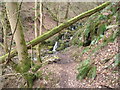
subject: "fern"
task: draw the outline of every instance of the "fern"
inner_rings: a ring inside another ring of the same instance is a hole
[[[90,49],[90,47],[85,47],[82,51],[80,55],[81,56],[85,53],[89,51]]]
[[[115,66],[118,66],[120,69],[120,62],[119,57],[120,59],[120,53],[118,53],[115,57]]]
[[[78,69],[79,73],[77,76],[77,79],[81,79],[80,80],[84,79],[87,75],[88,71],[89,73],[90,68],[91,68],[89,64],[86,65]]]
[[[81,80],[87,77],[92,78],[94,79],[96,75],[96,69],[98,69],[94,66],[92,66],[92,64],[89,59],[88,60],[82,61],[79,66],[78,68],[78,72],[79,72],[76,78],[80,80]]]
[[[89,65],[90,61],[89,59],[82,61],[79,65],[78,70],[82,68],[80,67],[83,67]]]
[[[96,77],[96,73],[97,67],[95,66],[93,66],[90,70],[87,76],[90,78],[94,79]]]

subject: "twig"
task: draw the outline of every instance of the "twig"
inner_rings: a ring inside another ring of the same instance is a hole
[[[19,73],[9,73],[11,74],[0,75],[0,77],[2,77],[13,76],[22,75]]]

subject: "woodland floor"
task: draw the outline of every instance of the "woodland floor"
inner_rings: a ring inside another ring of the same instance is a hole
[[[92,56],[92,60],[95,61],[95,65],[97,66],[97,75],[95,79],[94,80],[90,79],[87,78],[81,81],[76,79],[77,73],[78,73],[77,68],[80,62],[81,61],[87,58],[91,52],[88,52],[80,56],[81,51],[82,53],[83,47],[73,46],[69,47],[62,51],[52,54],[53,56],[57,56],[61,59],[57,63],[49,64],[39,69],[43,71],[43,75],[49,75],[43,78],[46,78],[42,80],[39,79],[34,82],[34,86],[32,87],[39,87],[44,86],[42,87],[57,88],[112,88],[119,87],[119,73],[117,72],[112,72],[114,71],[118,71],[117,68],[110,68],[106,67],[112,65],[113,67],[114,58],[111,58],[107,63],[103,63],[102,61],[118,53],[118,44],[117,39],[114,43],[110,43],[106,46],[101,49],[96,53]],[[33,39],[34,37],[34,31],[32,30],[28,30],[31,29],[33,27],[32,16],[33,16],[31,13],[27,12],[29,16],[24,17],[24,23],[28,23],[25,25],[28,31],[25,32],[26,35],[25,36],[26,41],[29,41]],[[2,79],[4,80],[3,87],[21,87],[18,85],[22,82],[24,82],[24,80],[19,77],[13,76]],[[55,25],[56,27],[56,22],[52,21],[52,20],[46,13],[46,22],[45,26],[49,26],[47,28],[49,29],[54,27]],[[10,67],[7,67],[5,70],[6,73],[4,74],[14,73],[14,71],[12,71]],[[0,46],[0,56],[3,55],[3,50]],[[29,3],[29,7],[33,7],[33,3],[31,6]],[[95,48],[95,47],[96,46],[92,47]],[[23,14],[24,16],[24,13]]]
[[[64,88],[114,88],[120,86],[118,85],[119,79],[118,81],[119,75],[118,71],[117,73],[116,73],[112,71],[116,69],[115,68],[113,69],[106,68],[106,66],[113,65],[110,63],[113,63],[113,59],[111,59],[108,63],[104,64],[100,62],[100,58],[98,57],[102,57],[104,58],[109,55],[105,55],[104,52],[110,51],[114,48],[115,50],[116,46],[113,44],[111,44],[106,47],[105,51],[102,50],[98,52],[96,56],[94,57],[93,57],[96,62],[97,70],[97,75],[95,79],[94,80],[90,79],[87,79],[87,78],[81,81],[76,79],[77,73],[77,68],[79,64],[77,60],[76,62],[73,55],[73,53],[78,53],[81,51],[76,47],[69,47],[64,53],[63,51],[61,52],[56,53],[55,55],[59,56],[62,59],[56,63],[50,64],[40,69],[44,71],[44,73],[52,73],[50,79],[47,81],[43,81],[44,85],[46,85],[46,87]],[[39,81],[37,81],[36,83],[35,81],[34,87],[39,87],[37,86],[41,85]],[[109,54],[110,56],[114,54],[109,52],[108,54]],[[83,57],[87,57],[87,54],[86,56]],[[111,49],[110,48],[108,47],[111,47]],[[76,50],[75,52],[73,51]],[[81,59],[80,57],[79,59]],[[117,72],[117,69],[116,70]]]
[[[98,52],[96,57],[94,57],[96,62],[97,70],[97,75],[95,79],[94,80],[90,79],[87,79],[87,78],[81,81],[76,79],[77,73],[77,68],[79,64],[78,61],[75,61],[75,58],[73,53],[78,53],[82,51],[78,50],[78,47],[75,47],[75,46],[67,48],[65,51],[57,52],[54,54],[53,55],[60,57],[60,61],[56,62],[58,63],[49,64],[39,69],[43,71],[43,75],[45,75],[44,79],[42,80],[39,79],[34,82],[34,86],[32,87],[40,87],[57,88],[112,88],[119,87],[119,82],[118,77],[119,79],[119,73],[113,72],[116,69],[114,68],[106,68],[106,66],[113,65],[110,63],[113,63],[113,59],[112,59],[108,62],[106,64],[102,64],[99,57],[101,57],[105,58],[105,56],[111,55],[115,54],[111,52],[112,51],[110,50],[114,48],[115,51],[116,46],[113,44],[111,44],[106,47],[105,51],[102,51],[104,50]],[[5,79],[4,87],[18,87],[19,85],[22,81],[23,80],[19,78],[20,81],[18,81],[18,77],[12,76]],[[5,74],[8,74],[12,72],[14,73],[10,68],[9,66],[6,70],[8,72]],[[102,54],[106,51],[110,51],[109,53],[106,53],[109,55],[106,55]],[[111,47],[111,49],[110,48],[108,47]],[[81,59],[80,57],[79,59]],[[108,48],[110,49],[107,49]],[[74,51],[75,50],[77,51]],[[117,72],[117,69],[116,70]],[[47,75],[49,76],[46,76]]]

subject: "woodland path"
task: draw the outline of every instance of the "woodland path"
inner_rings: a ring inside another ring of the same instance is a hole
[[[49,64],[44,67],[40,68],[45,72],[43,73],[47,73],[51,72],[52,73],[51,77],[53,78],[49,81],[51,82],[46,83],[48,88],[50,87],[53,88],[51,87],[56,88],[78,88],[85,87],[84,84],[86,84],[76,79],[77,73],[77,67],[79,63],[73,60],[75,59],[72,57],[71,58],[70,52],[58,52],[52,55],[54,55],[60,57],[60,61],[56,62],[58,63]],[[35,82],[35,87],[39,85],[40,85],[40,81],[36,81],[38,82]]]
[[[69,88],[78,87],[78,83],[79,83],[76,79],[76,69],[77,63],[73,60],[74,59],[69,56],[70,55],[63,54],[58,54],[58,55],[61,59],[61,61],[57,63],[60,65],[58,66],[62,68],[60,72],[60,79],[59,86],[62,88]]]
[[[77,61],[76,62],[73,56],[73,51],[77,51],[77,53],[80,53],[81,51],[79,48],[78,50],[76,46],[75,48],[73,47],[68,49],[68,51],[56,52],[58,53],[52,54],[59,57],[60,57],[61,60],[56,63],[45,65],[47,66],[40,68],[42,69],[44,73],[48,73],[50,72],[53,74],[49,77],[52,78],[49,82],[46,83],[46,86],[51,88],[111,88],[118,87],[118,84],[119,80],[118,82],[119,73],[113,73],[113,69],[105,69],[105,68],[107,64],[107,66],[114,61],[114,59],[111,59],[108,63],[104,64],[100,64],[100,62],[99,62],[101,57],[105,58],[107,56],[104,53],[106,51],[110,51],[114,48],[116,51],[117,49],[116,44],[112,43],[113,44],[110,44],[106,47],[98,52],[96,57],[95,55],[93,58],[97,58],[93,60],[95,60],[97,64],[96,63],[97,69],[97,75],[95,79],[89,79],[87,78],[83,80],[78,80],[76,79],[77,73],[78,73],[77,68],[79,64]],[[105,53],[111,56],[113,55],[113,52],[109,53],[107,52]],[[81,57],[78,59],[82,59],[84,57]],[[37,85],[41,82],[39,82],[35,85]],[[83,56],[85,57],[89,56],[86,54],[88,56]]]

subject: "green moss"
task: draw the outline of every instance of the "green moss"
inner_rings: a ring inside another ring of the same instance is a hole
[[[37,58],[37,61],[41,63],[42,63],[41,55],[40,54]]]
[[[38,71],[36,74],[36,78],[38,78],[42,79],[43,77],[42,73],[44,73],[42,71]]]
[[[48,49],[52,49],[54,47],[52,46],[48,46]]]
[[[6,58],[6,56],[7,58],[9,54],[8,53],[2,56],[0,56],[0,64],[4,62],[5,62]],[[17,55],[17,51],[16,50],[12,50],[10,54],[11,55],[10,58],[16,56]]]
[[[49,81],[48,80],[50,79],[49,75],[45,75],[45,80]]]
[[[45,40],[59,32],[65,28],[66,28],[79,20],[86,17],[91,15],[103,9],[110,4],[110,2],[106,2],[101,5],[95,8],[81,14],[67,21],[68,22],[63,23],[56,27],[41,35],[35,39],[31,41],[28,43],[27,44],[30,48],[31,44],[33,46],[44,40]]]
[[[47,40],[47,45],[49,46],[53,46],[55,42],[50,40]]]
[[[33,72],[35,72],[40,68],[42,67],[42,64],[38,65],[34,65],[34,67],[32,69]]]
[[[60,47],[55,50],[59,51],[62,50],[66,47],[65,46],[64,44],[60,44]]]
[[[28,57],[26,60],[20,60],[20,63],[16,66],[15,70],[20,73],[24,73],[28,71],[31,67],[31,61]]]
[[[28,71],[30,69],[31,65],[21,64],[20,64],[16,66],[15,70],[20,73],[24,73]]]
[[[36,78],[35,74],[29,73],[25,74],[24,73],[24,77],[27,81],[27,84],[29,88],[32,88],[33,84],[33,83]]]
[[[63,40],[59,40],[59,43],[64,43],[64,41]]]
[[[53,51],[47,51],[48,54],[53,54]]]
[[[31,66],[32,65],[28,64],[20,63],[19,65],[15,64],[14,63],[13,69],[14,67],[16,71],[22,74],[25,79],[27,82],[28,87],[30,87],[30,89],[33,85],[33,81],[35,80],[36,76],[35,75],[31,73],[27,73],[29,70]]]

